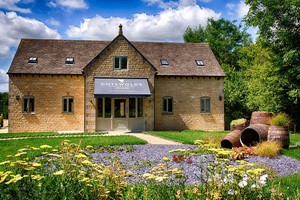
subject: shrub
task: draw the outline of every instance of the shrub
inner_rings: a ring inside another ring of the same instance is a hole
[[[281,144],[277,141],[267,141],[260,143],[255,150],[254,149],[255,154],[260,156],[272,158],[273,157],[277,157],[275,156],[279,155],[281,148]]]
[[[241,118],[241,119],[232,120],[230,124],[230,126],[236,126],[241,125],[245,125],[247,121],[245,118]]]
[[[1,113],[0,118],[0,128],[3,127],[3,115]]]
[[[269,119],[269,123],[274,126],[283,126],[287,127],[290,124],[291,120],[287,114],[283,113],[278,113],[280,114],[275,115]]]

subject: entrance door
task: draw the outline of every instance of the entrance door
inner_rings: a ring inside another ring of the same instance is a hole
[[[128,130],[128,118],[127,114],[128,112],[128,108],[127,104],[128,104],[126,99],[114,99],[114,129],[117,130]]]

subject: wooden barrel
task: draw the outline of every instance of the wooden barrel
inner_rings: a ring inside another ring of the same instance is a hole
[[[239,147],[241,146],[240,139],[241,130],[240,130],[237,129],[233,131],[226,135],[224,138],[221,142],[221,146],[224,148],[229,148],[231,149],[233,147]]]
[[[287,127],[279,126],[270,126],[268,132],[268,141],[278,141],[282,146],[282,148],[284,148],[288,149],[289,147],[290,140],[289,133]]]
[[[272,113],[268,112],[260,112],[256,111],[258,112],[252,112],[250,123],[251,124],[264,124],[269,125],[269,121],[268,123],[270,117],[272,117]]]
[[[255,146],[259,143],[267,140],[269,125],[263,124],[253,124],[249,126],[242,131],[240,137],[240,141],[242,145],[251,146]]]

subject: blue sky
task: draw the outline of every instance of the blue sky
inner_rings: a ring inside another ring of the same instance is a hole
[[[75,39],[110,40],[117,36],[119,23],[123,25],[124,34],[130,41],[162,41],[183,42],[182,36],[187,26],[194,28],[200,25],[206,26],[207,18],[235,20],[240,21],[247,12],[249,8],[244,4],[244,0],[0,0],[0,92],[8,91],[8,78],[6,74],[21,38]],[[254,29],[248,31],[254,35]]]

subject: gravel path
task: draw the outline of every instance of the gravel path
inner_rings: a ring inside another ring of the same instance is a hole
[[[117,154],[123,165],[126,165],[129,171],[133,172],[134,176],[129,178],[128,182],[139,182],[142,180],[139,177],[146,173],[148,173],[150,169],[158,164],[163,162],[162,158],[167,157],[171,159],[170,164],[175,167],[182,168],[185,174],[189,176],[186,184],[191,184],[194,182],[199,182],[199,177],[204,177],[203,173],[201,174],[201,170],[206,169],[206,165],[210,162],[214,162],[214,157],[211,155],[203,155],[191,157],[192,161],[189,165],[187,162],[176,163],[172,161],[173,154],[168,152],[171,150],[178,149],[184,149],[195,148],[195,145],[153,145],[149,144],[147,145],[133,145],[135,151],[129,152],[120,151]],[[264,158],[256,156],[250,157],[244,160],[253,163],[264,163],[269,165],[273,169],[277,171],[279,176],[300,172],[300,161],[281,155],[273,159],[268,158]],[[110,153],[106,152],[100,153],[93,153],[94,162],[101,162],[107,164],[112,163],[112,159],[117,153]]]

